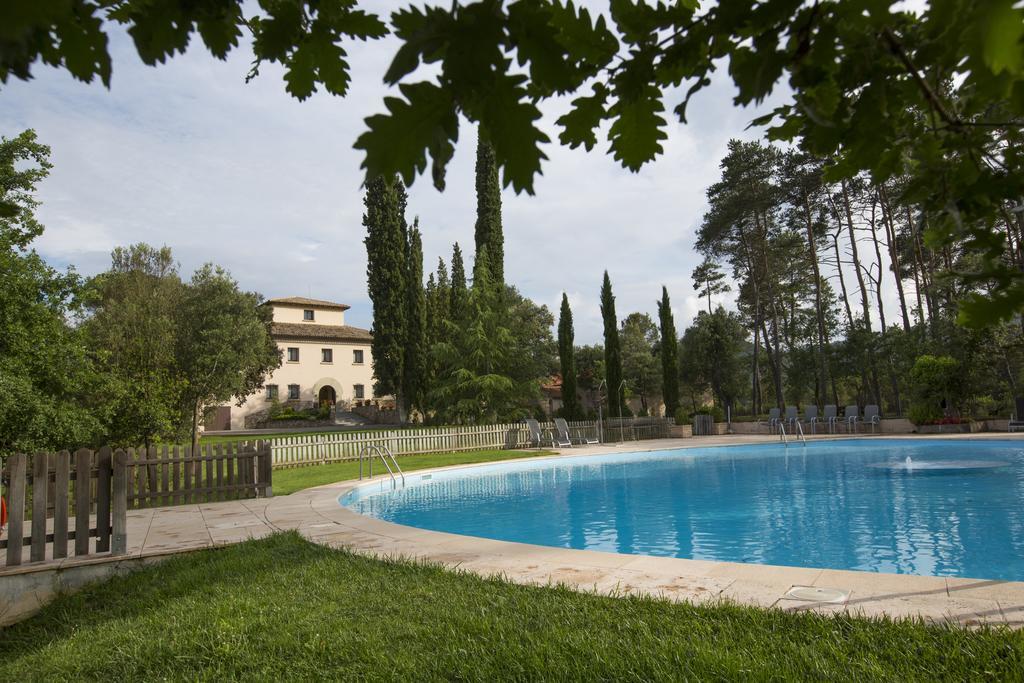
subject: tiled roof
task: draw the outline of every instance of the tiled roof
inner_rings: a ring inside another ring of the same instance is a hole
[[[271,334],[273,338],[303,339],[337,341],[346,341],[369,342],[373,339],[369,331],[357,327],[315,324],[307,323],[282,323],[277,322],[272,323]]]
[[[282,298],[270,299],[265,303],[290,306],[310,306],[333,309],[348,310],[350,306],[345,304],[303,297],[286,297]]]

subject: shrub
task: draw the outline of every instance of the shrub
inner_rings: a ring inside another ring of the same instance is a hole
[[[912,401],[909,418],[916,424],[930,424],[941,418],[949,412],[958,412],[963,400],[963,381],[960,370],[960,362],[949,356],[941,356],[923,355],[917,358],[910,374]]]
[[[704,405],[693,414],[698,415],[711,415],[715,422],[725,422],[725,416],[722,408],[716,405]]]
[[[690,423],[690,414],[684,407],[680,406],[675,412],[674,418],[677,425],[682,425]]]

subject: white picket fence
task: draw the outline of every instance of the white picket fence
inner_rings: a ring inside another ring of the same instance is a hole
[[[529,431],[525,423],[491,425],[408,428],[362,432],[340,432],[318,435],[299,435],[270,439],[273,468],[287,468],[357,459],[361,450],[370,445],[387,446],[396,456],[489,449],[504,449],[527,448],[532,446]],[[600,431],[596,421],[578,421],[568,423],[573,440],[583,437],[596,438],[602,433],[604,441],[635,440],[667,437],[672,420],[660,418],[626,418],[621,420],[605,420]],[[542,430],[553,430],[553,423],[541,423]]]

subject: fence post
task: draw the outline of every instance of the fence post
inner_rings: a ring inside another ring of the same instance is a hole
[[[97,451],[97,468],[98,472],[97,481],[96,522],[97,533],[96,552],[107,552],[110,548],[110,538],[111,528],[110,519],[111,503],[110,499],[112,462],[111,449],[106,446]]]
[[[110,551],[112,555],[123,555],[127,553],[127,526],[126,522],[127,504],[127,454],[119,448],[113,457],[113,464],[112,510],[112,534]]]
[[[26,495],[26,454],[17,453],[10,456],[8,460],[9,474],[9,481],[7,495],[8,511],[9,515],[8,526],[7,566],[21,565],[21,561],[24,529],[24,510]]]
[[[257,468],[257,497],[272,497],[272,469],[271,450],[268,442],[260,442],[256,458]]]
[[[92,451],[83,448],[76,451],[75,455],[75,556],[89,554],[90,524],[90,510],[91,506],[90,493],[90,482]]]
[[[54,455],[55,462],[54,531],[53,558],[58,559],[67,557],[68,536],[69,498],[70,470],[70,462],[71,456],[69,451],[65,450]]]
[[[46,540],[46,507],[47,501],[48,459],[47,454],[36,452],[33,457],[33,474],[32,478],[33,500],[32,509],[30,562],[36,562],[45,560]],[[21,538],[16,540],[21,544]]]

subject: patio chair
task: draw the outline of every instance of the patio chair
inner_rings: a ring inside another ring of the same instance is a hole
[[[770,432],[774,432],[776,428],[780,423],[780,418],[781,412],[779,408],[771,408],[769,411],[767,424]]]
[[[578,436],[574,438],[576,444],[598,444],[599,441],[597,437],[596,430],[593,436],[589,436],[581,429]],[[572,440],[570,428],[567,422],[564,418],[555,418],[554,423],[556,428],[561,434],[563,431],[568,440]]]
[[[813,435],[816,433],[816,424],[821,421],[818,414],[818,406],[815,404],[811,405],[805,406],[804,415],[802,422],[810,426]]]
[[[867,405],[864,410],[863,423],[872,425],[872,433],[874,433],[876,426],[880,426],[880,407],[877,405]]]
[[[569,433],[569,429],[566,420],[562,418],[555,418],[554,423],[555,428],[552,437],[552,444],[559,447],[567,447],[571,448],[573,444]]]
[[[795,406],[786,406],[785,411],[785,421],[791,431],[795,428],[795,424],[798,420],[798,408]]]
[[[1024,430],[1024,397],[1015,397],[1015,413],[1011,417],[1008,424],[1008,431],[1013,432],[1019,430]]]
[[[834,433],[838,419],[837,414],[837,405],[824,405],[824,412],[823,421],[826,423],[829,433]]]
[[[860,419],[859,414],[859,407],[855,404],[853,405],[849,405],[845,407],[844,420],[847,426],[847,433],[856,433],[858,420]]]
[[[542,430],[538,421],[532,418],[524,420],[530,432],[530,440],[532,445],[537,448],[541,448],[544,444],[546,440],[545,435],[546,430]],[[553,439],[546,439],[551,441],[554,446]]]

